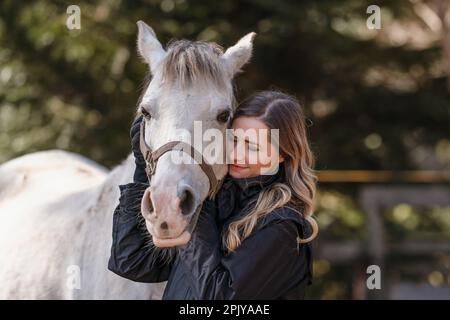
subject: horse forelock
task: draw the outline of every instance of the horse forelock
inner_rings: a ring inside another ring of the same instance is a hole
[[[203,41],[177,40],[171,40],[168,44],[166,57],[163,59],[161,67],[161,80],[163,85],[170,86],[176,86],[181,89],[186,89],[190,87],[194,84],[202,83],[213,84],[218,88],[226,88],[229,79],[220,58],[224,51],[222,47],[215,43]],[[146,90],[153,78],[152,74],[149,71],[141,86],[142,91],[137,104],[138,106],[146,95]],[[231,89],[229,93],[234,108],[236,104],[234,93],[234,87],[231,82]],[[135,119],[141,115],[140,108],[138,108],[134,118]]]
[[[203,41],[176,40],[169,43],[167,55],[163,61],[162,72],[162,78],[164,83],[171,84],[179,84],[183,89],[192,85],[199,82],[213,83],[220,87],[225,86],[226,74],[220,61],[220,57],[223,53],[223,48],[217,44]]]

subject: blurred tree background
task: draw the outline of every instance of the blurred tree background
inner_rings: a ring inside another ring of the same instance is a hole
[[[382,0],[298,1],[294,0],[196,1],[188,0],[106,1],[31,1],[3,0],[0,4],[0,164],[26,153],[55,148],[69,150],[83,155],[111,168],[125,158],[130,151],[129,129],[147,69],[136,53],[137,20],[143,20],[153,27],[162,44],[173,38],[198,39],[217,42],[225,47],[232,45],[247,32],[257,31],[253,60],[236,80],[238,100],[255,91],[275,87],[295,95],[303,103],[310,123],[311,144],[317,158],[317,170],[337,169],[398,170],[415,169],[450,170],[450,87],[447,77],[450,66],[450,7],[446,0]],[[318,200],[318,218],[326,236],[336,239],[365,239],[365,216],[355,202],[355,186],[322,186]],[[312,294],[313,298],[350,298],[351,291],[345,275],[349,270],[334,268],[325,260],[318,260],[315,265],[317,280]],[[415,216],[411,209],[395,208],[385,218],[393,224],[393,233],[398,234],[412,226],[404,223]],[[81,30],[70,30],[66,27],[67,7],[73,3],[81,7]],[[368,30],[366,8],[372,3],[381,7],[382,29]],[[450,234],[449,210],[444,208],[433,216],[437,219],[437,234]],[[413,225],[412,229],[421,227],[420,221]]]

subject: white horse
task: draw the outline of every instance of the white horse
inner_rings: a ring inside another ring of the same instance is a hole
[[[51,150],[29,154],[9,161],[0,166],[0,299],[160,299],[166,283],[150,284],[136,283],[122,278],[107,270],[107,263],[110,255],[113,211],[118,204],[119,194],[118,185],[132,182],[134,159],[131,154],[110,172],[103,167],[79,155],[59,150]],[[224,131],[226,124],[216,119],[218,114],[233,106],[232,78],[251,57],[254,33],[249,34],[223,53],[217,45],[183,40],[172,43],[165,51],[152,29],[143,22],[139,22],[138,51],[149,66],[152,77],[139,106],[151,109],[153,119],[147,118],[146,141],[153,149],[171,140],[186,140],[186,137],[178,136],[175,129],[182,128],[192,131],[194,120],[203,120],[203,129],[214,128]],[[195,202],[201,203],[208,193],[209,182],[204,173],[197,165],[170,165],[169,153],[159,159],[154,177],[157,196],[171,200],[177,196],[172,190],[181,184],[187,184]],[[218,164],[212,167],[219,180],[226,172],[226,166]],[[158,199],[154,199],[153,206],[162,206]]]

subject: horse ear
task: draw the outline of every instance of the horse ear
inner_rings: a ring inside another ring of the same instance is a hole
[[[252,55],[253,44],[253,40],[256,35],[254,31],[242,37],[233,47],[228,48],[221,58],[226,70],[231,78],[249,61]]]
[[[165,56],[166,52],[157,38],[155,33],[151,27],[141,20],[137,22],[138,30],[138,36],[137,43],[138,53],[144,58],[145,62],[149,65],[151,73],[155,73],[154,72],[156,68]]]

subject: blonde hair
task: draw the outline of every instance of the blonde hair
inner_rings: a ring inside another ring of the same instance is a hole
[[[312,231],[310,236],[304,239],[299,239],[298,243],[306,243],[311,241],[318,235],[318,226],[312,215],[314,211],[314,201],[316,189],[317,177],[313,169],[315,160],[307,139],[305,118],[302,110],[296,99],[286,94],[276,91],[262,91],[245,100],[237,109],[234,118],[245,116],[256,117],[265,123],[270,129],[279,129],[279,141],[280,153],[284,159],[282,166],[284,166],[282,181],[275,183],[261,191],[256,201],[248,204],[246,208],[249,212],[239,219],[230,223],[228,229],[223,234],[223,242],[229,253],[235,251],[247,237],[251,235],[259,219],[279,208],[286,206],[295,211],[311,225]]]

